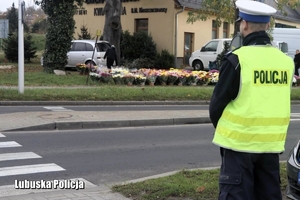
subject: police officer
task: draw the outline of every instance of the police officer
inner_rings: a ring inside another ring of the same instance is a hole
[[[215,87],[211,100],[209,110],[211,121],[216,129],[214,134],[213,143],[220,147],[220,151],[222,160],[219,179],[219,200],[277,200],[282,199],[280,184],[279,163],[279,154],[284,151],[285,140],[289,123],[290,113],[290,93],[294,67],[293,60],[276,48],[272,46],[266,31],[269,27],[270,17],[272,14],[277,13],[275,9],[263,3],[256,1],[237,0],[236,5],[239,10],[239,14],[240,32],[243,38],[243,43],[241,47],[228,54],[223,61],[220,71],[219,80]]]

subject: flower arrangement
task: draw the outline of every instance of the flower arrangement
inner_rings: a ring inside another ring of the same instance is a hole
[[[212,70],[208,72],[210,73],[208,74],[210,75],[206,76],[207,83],[210,84],[214,85],[218,82],[219,76],[219,71],[217,70]]]
[[[145,75],[143,76],[146,76],[146,83],[149,85],[154,86],[155,82],[156,82],[157,78],[158,75],[157,70],[153,69],[147,69],[144,68],[140,69],[141,73]]]
[[[133,85],[133,83],[135,79],[134,75],[131,73],[127,73],[129,74],[126,74],[122,77],[123,83],[129,86]]]
[[[215,84],[218,80],[219,74],[219,70],[212,70],[208,72],[204,71],[195,71],[176,69],[165,70],[149,69],[142,68],[138,70],[131,70],[127,68],[123,67],[119,67],[108,69],[106,67],[90,66],[93,71],[89,73],[92,80],[96,81],[100,80],[100,82],[109,83],[121,84],[132,85],[134,84],[139,85],[145,85],[145,81],[149,85],[153,86],[157,84],[164,85],[168,84],[171,85],[175,84],[180,85],[202,85]],[[78,65],[78,68],[86,68],[82,65]]]
[[[92,81],[99,81],[100,79],[100,75],[96,73],[92,72],[90,72],[90,77]]]
[[[116,75],[112,75],[112,77],[114,81],[115,84],[121,85],[122,83],[122,78],[120,74],[114,74]]]
[[[168,71],[167,76],[168,74],[167,84],[170,85],[175,85],[173,84],[177,81],[178,77],[178,70],[170,69],[170,71]]]
[[[105,72],[101,72],[100,74],[100,78],[101,82],[105,83],[109,83],[113,81],[112,75],[109,73]]]
[[[90,72],[96,72],[98,67],[96,65],[95,67],[93,63],[84,64],[80,63],[77,63],[76,66],[77,71],[79,71],[79,74],[82,75],[86,75]]]
[[[168,76],[168,72],[165,70],[158,70],[157,73],[157,79],[160,84],[164,86],[167,84]]]
[[[144,86],[146,81],[146,77],[140,74],[135,76],[135,81],[137,85]]]
[[[151,76],[147,76],[146,80],[150,86],[154,86],[155,82],[156,82],[157,76],[153,75],[149,75]]]
[[[197,85],[198,78],[197,75],[193,74],[189,74],[186,78],[186,84],[189,85],[193,85],[193,86]]]
[[[85,76],[87,72],[86,67],[86,65],[81,63],[77,63],[76,66],[76,68],[80,75],[84,75],[85,73]]]

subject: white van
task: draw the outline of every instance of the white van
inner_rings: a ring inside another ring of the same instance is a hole
[[[288,44],[288,56],[291,56],[289,57],[294,58],[295,53],[297,49],[300,49],[300,29],[292,28],[274,28],[272,32],[271,32],[274,41],[282,41]]]
[[[224,47],[224,42],[228,42],[230,45],[232,38],[224,38],[222,39],[213,39],[207,43],[200,49],[196,51],[193,52],[189,60],[189,65],[195,70],[208,70],[209,68],[209,61],[215,61],[217,57],[217,55],[221,53],[223,51]]]
[[[278,49],[280,50],[287,55],[288,55],[288,44],[286,42],[280,41],[272,41],[272,45]]]

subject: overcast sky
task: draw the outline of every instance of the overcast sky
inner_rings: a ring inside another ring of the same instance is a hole
[[[0,0],[1,1],[0,4],[0,11],[5,12],[3,11],[7,11],[7,9],[11,7],[14,2],[16,8],[18,8],[19,4],[19,0]],[[27,7],[36,5],[34,4],[34,0],[27,0],[22,0],[23,3],[23,1],[25,2],[25,6]]]

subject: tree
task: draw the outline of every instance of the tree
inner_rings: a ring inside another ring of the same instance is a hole
[[[201,5],[201,9],[196,10],[194,11],[190,11],[188,14],[188,18],[187,22],[192,23],[199,20],[205,21],[212,16],[216,16],[216,21],[219,27],[221,24],[223,20],[232,24],[237,18],[238,13],[236,8],[235,3],[236,0],[203,0]],[[283,13],[284,14],[286,14],[286,11],[284,10],[284,6],[288,6],[293,9],[298,8],[296,7],[300,5],[300,0],[276,0],[277,4],[277,9]],[[239,27],[235,26],[234,35],[238,32]]]
[[[106,0],[106,4],[104,9],[105,11],[105,23],[103,33],[103,39],[107,41],[116,47],[117,57],[118,62],[116,63],[120,63],[120,47],[121,35],[122,31],[121,20],[122,4],[120,0]]]
[[[80,29],[81,30],[81,34],[82,35],[78,34],[78,38],[79,40],[86,39],[94,39],[88,31],[88,27],[87,29],[86,25],[82,25]]]
[[[43,65],[46,72],[53,73],[53,69],[60,69],[64,70],[65,66],[67,63],[67,52],[69,51],[73,37],[75,28],[75,22],[73,18],[77,7],[75,3],[79,6],[81,6],[84,0],[63,0],[65,1],[57,0],[36,0],[35,3],[41,7],[48,16],[47,21],[47,28],[45,50],[43,56]]]
[[[16,8],[15,7],[14,3],[13,3],[11,8],[9,9],[8,10],[7,14],[7,18],[9,21],[9,32],[16,32],[18,29],[18,12]]]
[[[226,53],[228,53],[230,49],[230,44],[228,42],[224,41],[224,47],[223,51],[219,54],[217,55],[216,62],[217,69],[219,69],[223,60],[224,56],[225,58]]]
[[[36,53],[37,47],[35,47],[33,46],[32,35],[28,34],[25,36],[24,43],[24,56],[26,61],[29,62],[30,62],[30,59],[33,58],[37,57]]]
[[[3,48],[5,56],[6,59],[11,62],[18,62],[18,38],[17,34],[11,32],[8,34],[8,38],[3,40]]]
[[[5,58],[11,62],[18,62],[18,37],[17,33],[9,33],[8,38],[6,39],[4,39],[3,45],[3,49],[5,54]],[[36,56],[36,50],[38,48],[34,47],[33,46],[32,36],[29,34],[28,34],[24,37],[24,56],[26,61],[29,62],[31,58],[35,58]]]

